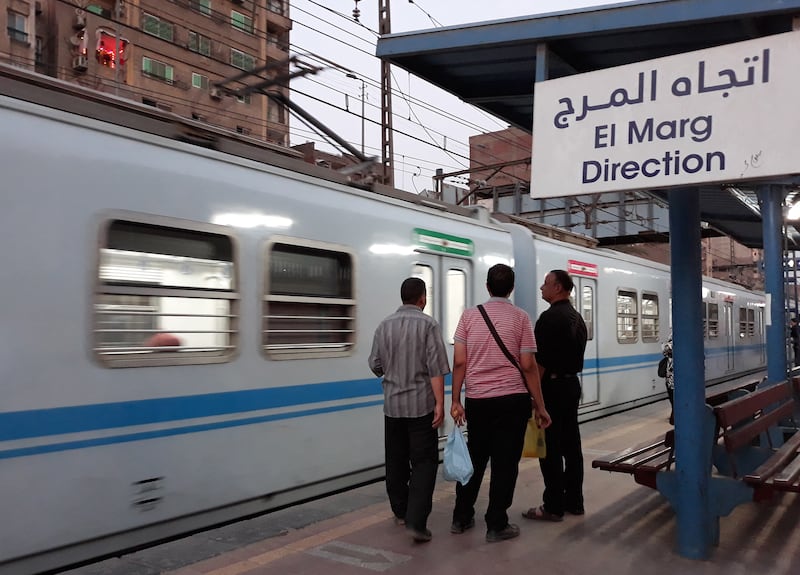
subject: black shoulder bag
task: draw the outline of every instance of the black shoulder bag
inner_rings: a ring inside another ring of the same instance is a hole
[[[482,304],[477,306],[477,307],[480,312],[497,344],[509,361],[515,366],[522,376],[523,382],[527,390],[527,382],[526,377],[521,367],[517,361],[507,348],[502,340],[499,336],[486,311]]]

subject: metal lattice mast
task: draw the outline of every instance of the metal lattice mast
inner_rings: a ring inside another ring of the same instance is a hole
[[[381,62],[381,109],[382,117],[381,121],[382,139],[382,161],[384,184],[394,186],[393,139],[391,71],[389,62],[385,60]],[[390,14],[390,0],[379,0],[379,32],[382,36],[391,33]]]

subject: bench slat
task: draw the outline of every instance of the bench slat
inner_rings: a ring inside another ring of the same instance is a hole
[[[778,474],[774,477],[773,482],[774,486],[780,488],[786,488],[796,483],[800,474],[800,457],[795,457],[795,459],[790,463]],[[793,438],[800,436],[800,434],[795,434]]]
[[[592,467],[612,472],[633,473],[641,468],[650,471],[656,471],[668,466],[673,460],[674,431],[670,430],[663,436],[611,454],[605,457],[595,459],[592,463]]]
[[[751,417],[758,411],[773,404],[791,399],[791,388],[785,383],[780,383],[756,391],[745,396],[731,400],[715,407],[714,412],[720,426],[724,428],[730,427],[743,420]]]
[[[778,424],[780,420],[792,414],[794,409],[794,403],[790,401],[781,405],[768,413],[763,413],[752,421],[738,428],[724,432],[724,439],[726,447],[728,451],[735,451],[749,444],[761,433]],[[750,416],[755,415],[752,411]]]
[[[786,466],[795,456],[800,445],[800,434],[796,433],[783,445],[766,461],[759,467],[751,473],[745,476],[744,480],[749,484],[754,485],[759,485],[764,483],[777,472]],[[774,481],[782,483],[793,482],[790,475],[785,475],[791,466],[796,466],[796,473],[800,473],[800,459],[795,459],[790,466],[783,470],[775,477]]]

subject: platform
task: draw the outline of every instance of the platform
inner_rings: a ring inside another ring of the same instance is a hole
[[[636,484],[630,476],[590,469],[593,457],[615,451],[667,430],[669,407],[663,402],[582,425],[585,465],[585,517],[567,516],[562,523],[532,522],[521,517],[521,511],[541,502],[543,484],[537,460],[523,460],[510,518],[522,528],[519,539],[486,544],[483,518],[489,489],[485,484],[476,507],[476,528],[458,536],[448,533],[455,496],[454,484],[438,480],[429,525],[434,537],[430,543],[413,543],[402,528],[394,525],[382,482],[189,537],[132,554],[66,572],[70,575],[258,575],[285,574],[368,575],[374,571],[396,575],[544,573],[550,575],[612,573],[616,575],[662,574],[703,575],[796,575],[800,570],[800,531],[796,525],[800,512],[800,497],[787,493],[768,503],[742,505],[721,521],[721,544],[707,561],[686,560],[674,552],[676,519],[665,499],[658,492]]]

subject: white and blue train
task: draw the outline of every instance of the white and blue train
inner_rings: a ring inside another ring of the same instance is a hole
[[[430,290],[428,312],[438,319],[449,347],[461,310],[486,299],[485,276],[490,265],[506,261],[517,270],[515,301],[535,319],[544,308],[538,288],[549,269],[569,269],[576,278],[575,302],[589,328],[581,414],[584,420],[665,398],[664,387],[655,370],[670,329],[669,268],[619,253],[547,239],[519,225],[498,223],[483,212],[451,207],[397,191],[358,189],[336,175],[248,141],[155,110],[12,69],[0,68],[0,171],[4,185],[0,221],[4,302],[0,310],[0,573],[16,575],[53,570],[376,480],[383,476],[382,391],[366,364],[377,322],[399,306],[399,285],[409,274],[425,278]],[[764,296],[717,280],[705,280],[707,378],[710,383],[764,367]]]

